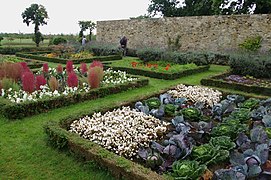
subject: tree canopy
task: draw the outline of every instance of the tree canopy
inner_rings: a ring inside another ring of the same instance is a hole
[[[271,0],[186,0],[182,1],[174,0],[152,0],[148,8],[148,11],[151,16],[160,15],[165,16],[163,17],[190,16],[213,15],[218,15],[223,14],[221,15],[232,14],[266,14],[271,13]]]
[[[26,9],[22,14],[23,22],[27,24],[28,27],[31,22],[35,25],[34,30],[35,37],[33,38],[35,42],[37,47],[38,47],[40,42],[42,39],[41,33],[39,32],[39,28],[40,24],[42,26],[47,24],[46,20],[49,19],[48,14],[44,6],[42,5],[35,4],[31,4],[31,6],[27,8]]]
[[[91,41],[92,30],[93,31],[95,29],[96,25],[94,22],[90,21],[79,21],[78,23],[80,27],[81,31],[80,29],[81,34],[83,34],[83,32],[87,30],[88,28],[90,32],[89,35],[89,40]]]

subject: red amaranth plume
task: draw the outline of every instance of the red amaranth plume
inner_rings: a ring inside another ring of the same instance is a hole
[[[43,66],[43,73],[49,73],[49,68],[48,63],[44,63]]]
[[[68,86],[71,87],[77,87],[78,85],[78,78],[74,72],[70,72],[72,73],[69,73],[67,81]]]
[[[40,90],[40,86],[43,85],[45,85],[47,83],[46,80],[43,75],[40,75],[36,76],[36,90]]]
[[[56,69],[56,70],[58,74],[62,74],[63,70],[63,68],[61,64],[58,64],[57,68]]]
[[[103,64],[99,61],[98,61],[95,60],[91,63],[90,68],[97,67],[97,66],[102,68],[103,70]]]
[[[66,64],[66,69],[67,73],[69,73],[73,72],[73,61],[69,60],[68,60]]]
[[[86,63],[81,63],[80,68],[81,74],[84,75],[86,74],[88,70],[87,67]]]
[[[31,72],[24,72],[22,75],[22,82],[23,90],[27,92],[32,93],[34,91],[35,87],[35,78],[33,73]]]
[[[31,71],[28,66],[26,62],[20,62],[21,66],[23,67],[23,71],[26,72],[31,72]]]

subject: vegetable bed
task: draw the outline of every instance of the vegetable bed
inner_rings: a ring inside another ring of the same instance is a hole
[[[270,79],[259,79],[248,76],[245,76],[233,75],[229,73],[224,73],[222,74],[216,75],[211,77],[202,79],[201,82],[202,85],[218,87],[223,88],[239,90],[249,93],[253,93],[260,94],[268,96],[271,96],[271,83]]]
[[[157,61],[149,62],[144,64],[143,61],[136,59],[126,59],[128,60],[124,60],[113,62],[109,65],[106,66],[116,70],[118,70],[125,71],[130,74],[140,75],[149,77],[162,79],[171,80],[186,76],[197,73],[206,71],[208,70],[210,66],[209,65],[199,66],[196,65],[192,63],[193,64],[184,64],[184,65],[169,63],[161,61]]]
[[[167,178],[190,179],[196,179],[200,177],[204,179],[223,179],[270,178],[271,169],[270,168],[269,149],[271,126],[271,99],[261,100],[252,98],[248,99],[238,95],[228,95],[222,98],[222,93],[208,88],[179,85],[174,89],[151,98],[141,99],[137,102],[122,103],[118,109],[104,109],[99,112],[64,119],[59,123],[49,123],[44,127],[51,143],[59,148],[67,148],[88,160],[93,159],[103,166],[107,167],[117,178],[138,179],[162,179]]]

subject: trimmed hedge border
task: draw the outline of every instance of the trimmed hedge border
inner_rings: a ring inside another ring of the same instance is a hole
[[[104,87],[99,88],[91,90],[88,92],[81,93],[77,93],[72,95],[65,96],[63,95],[56,97],[41,99],[37,101],[26,102],[17,104],[9,101],[0,102],[1,110],[2,108],[2,113],[6,118],[11,119],[21,119],[21,118],[41,113],[48,112],[49,110],[81,102],[88,100],[92,100],[103,97],[107,95],[113,94],[128,90],[128,89],[132,89],[142,87],[149,84],[149,80],[145,78],[141,78],[137,80],[137,81],[125,83],[126,84],[115,85]]]
[[[197,68],[193,69],[186,70],[176,73],[163,73],[151,71],[144,70],[140,69],[132,68],[121,67],[113,66],[105,66],[114,70],[118,70],[125,71],[130,74],[146,76],[147,77],[162,79],[168,80],[172,80],[177,79],[181,77],[183,77],[194,74],[206,71],[210,68],[210,65],[205,65],[207,66],[198,66]]]
[[[19,52],[26,52],[41,51],[51,51],[52,48],[48,47],[37,47],[39,48],[35,47],[1,47],[0,45],[0,54],[13,55]]]
[[[44,129],[46,133],[48,138],[49,144],[58,149],[64,150],[68,150],[69,152],[86,161],[93,160],[98,164],[103,167],[109,170],[115,178],[119,179],[140,180],[155,180],[172,179],[174,178],[167,175],[160,175],[150,169],[146,168],[139,164],[131,161],[114,153],[109,151],[97,144],[81,137],[77,134],[68,132],[68,128],[71,123],[75,120],[83,117],[87,115],[91,116],[95,112],[98,110],[94,110],[84,114],[74,114],[57,122],[50,121],[44,125]],[[165,92],[171,88],[147,96],[143,96],[138,99],[127,102],[118,103],[110,107],[106,107],[99,112],[105,113],[106,111],[110,111],[116,108],[123,106],[127,106],[140,100],[143,100],[151,97]]]
[[[228,72],[217,75],[213,76],[212,76],[208,78],[204,78],[201,80],[201,84],[203,85],[217,87],[229,89],[231,89],[243,91],[249,93],[261,94],[262,95],[271,96],[271,86],[270,88],[266,87],[262,87],[258,86],[247,85],[236,83],[230,83],[219,79],[220,77],[230,75],[230,73]]]
[[[16,53],[16,56],[19,57],[23,58],[39,60],[49,62],[65,64],[68,60],[67,59],[57,58],[51,58],[43,56],[36,55],[32,53]],[[110,56],[98,56],[90,58],[82,59],[69,59],[72,60],[74,64],[79,64],[83,62],[88,63],[90,63],[95,60],[104,61],[105,61],[121,60],[123,56],[117,55],[112,55]]]

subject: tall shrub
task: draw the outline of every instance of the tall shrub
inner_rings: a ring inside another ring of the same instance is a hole
[[[17,82],[19,80],[20,80],[21,75],[23,71],[23,70],[22,66],[18,63],[10,63],[4,62],[6,63],[1,63],[0,66],[0,79],[3,79],[5,76],[5,78],[9,78]]]
[[[52,76],[49,80],[48,83],[51,90],[52,91],[58,90],[59,86],[58,79],[57,81],[56,77]]]
[[[97,88],[99,87],[101,82],[103,79],[103,74],[104,76],[103,69],[101,67],[97,66],[96,67],[90,68],[89,72],[88,73],[88,83],[91,88]]]
[[[36,77],[36,85],[35,83],[36,87],[36,90],[40,90],[40,86],[46,85],[47,81],[46,83],[46,80],[43,75],[39,75],[37,76]]]
[[[83,75],[87,74],[87,70],[88,71],[86,63],[81,63],[80,68],[81,74]]]
[[[42,69],[44,74],[50,73],[49,72],[49,68],[48,63],[44,63],[43,65],[43,69]]]
[[[33,73],[31,72],[24,72],[22,75],[22,82],[23,90],[29,93],[32,93],[35,89],[35,78]]]
[[[99,67],[103,69],[103,64],[99,61],[94,60],[90,65],[90,69],[94,67]]]
[[[58,74],[62,74],[63,70],[63,68],[61,64],[58,64],[56,70]]]
[[[26,72],[31,72],[31,71],[28,66],[26,62],[20,62],[21,66],[23,67],[23,71]]]
[[[78,85],[78,79],[77,75],[73,72],[69,73],[67,81],[68,86],[71,87],[77,87]]]
[[[67,73],[69,73],[73,72],[73,61],[69,60],[68,60],[66,64],[66,69]]]

